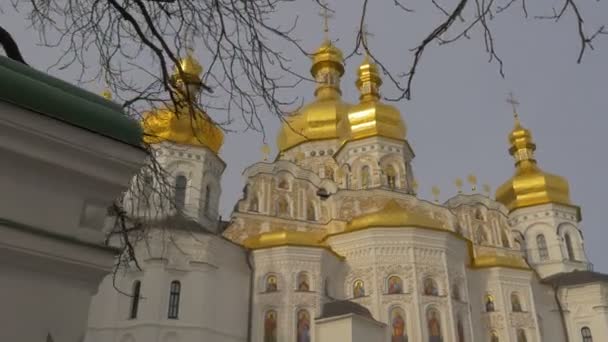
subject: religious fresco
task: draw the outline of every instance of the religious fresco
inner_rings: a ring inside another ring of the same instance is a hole
[[[266,284],[265,291],[268,292],[274,292],[278,291],[277,278],[275,275],[269,275],[266,279]]]
[[[401,278],[397,276],[392,276],[388,278],[388,294],[398,294],[403,293],[403,283]]]
[[[300,310],[297,314],[297,342],[311,342],[310,331],[311,328],[310,323],[310,316],[307,310]]]
[[[303,272],[298,273],[297,282],[297,290],[300,291],[305,292],[310,291],[309,281],[307,273]]]
[[[277,335],[277,314],[275,310],[271,310],[266,313],[264,320],[264,342],[278,342]]]
[[[427,311],[427,323],[429,339],[428,342],[442,342],[443,340],[441,330],[440,317],[439,313],[436,309],[432,308]]]
[[[487,294],[485,298],[485,306],[486,312],[494,312],[495,310],[494,297],[491,295]]]
[[[365,294],[364,284],[362,280],[357,280],[354,282],[353,289],[353,297],[356,298],[362,297],[366,295]]]
[[[390,314],[391,320],[391,342],[408,342],[407,332],[406,334],[405,314],[401,308],[394,308]]]
[[[424,295],[431,296],[438,296],[439,294],[437,284],[434,279],[430,278],[426,278],[424,281]]]

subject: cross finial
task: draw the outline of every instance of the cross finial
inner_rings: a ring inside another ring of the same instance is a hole
[[[263,155],[263,159],[264,161],[268,161],[268,158],[271,151],[270,146],[268,144],[264,144],[261,149]]]
[[[517,111],[517,107],[520,103],[515,99],[513,92],[510,92],[506,102],[512,105],[513,110],[513,114],[516,121],[520,120],[519,119]]]
[[[324,22],[324,36],[325,40],[329,40],[329,21],[333,16],[329,8],[328,8],[326,3],[321,3],[322,8],[323,6],[321,13],[320,11],[320,16],[323,18]]]

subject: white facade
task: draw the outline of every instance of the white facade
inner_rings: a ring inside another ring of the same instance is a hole
[[[105,235],[102,230],[107,208],[127,186],[130,179],[144,162],[145,154],[141,149],[36,112],[29,111],[5,102],[0,102],[0,186],[2,193],[0,202],[0,299],[5,308],[0,315],[0,341],[81,341],[85,332],[90,300],[102,278],[112,270],[116,250],[103,246]]]

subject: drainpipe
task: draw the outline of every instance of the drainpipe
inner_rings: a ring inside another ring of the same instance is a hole
[[[247,342],[252,342],[252,325],[253,305],[254,283],[254,273],[253,266],[251,260],[252,253],[249,249],[246,253],[246,259],[248,267],[250,271],[249,292],[248,311],[247,334]]]
[[[554,297],[557,305],[561,320],[563,333],[564,333],[565,339],[566,342],[570,342],[568,331],[567,324],[562,305],[559,298],[559,286],[557,285],[553,285]]]

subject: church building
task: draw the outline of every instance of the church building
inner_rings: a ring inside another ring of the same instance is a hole
[[[144,202],[127,194],[125,200],[133,211],[150,218],[150,231],[135,244],[140,267],[124,268],[105,278],[92,302],[86,342],[355,342],[414,342],[602,342],[608,335],[608,275],[594,272],[585,252],[580,209],[570,197],[568,180],[543,170],[536,159],[534,137],[515,114],[515,124],[508,136],[508,150],[514,161],[514,174],[499,187],[494,198],[480,194],[459,194],[441,203],[419,199],[412,164],[415,155],[408,141],[406,122],[397,108],[380,100],[382,81],[378,66],[367,56],[356,70],[359,98],[354,104],[342,98],[341,79],[345,71],[342,52],[327,38],[312,56],[311,74],[316,81],[315,98],[286,120],[277,138],[278,157],[251,165],[243,171],[246,187],[228,222],[219,220],[220,181],[226,164],[219,155],[223,140],[222,131],[208,120],[192,122],[188,115],[177,115],[183,108],[157,108],[146,115],[142,125],[163,169],[170,175],[175,212],[153,195],[156,184],[141,173],[133,183],[142,184],[150,194]],[[203,69],[190,53],[181,62],[184,76],[174,75],[179,85],[196,90]]]

